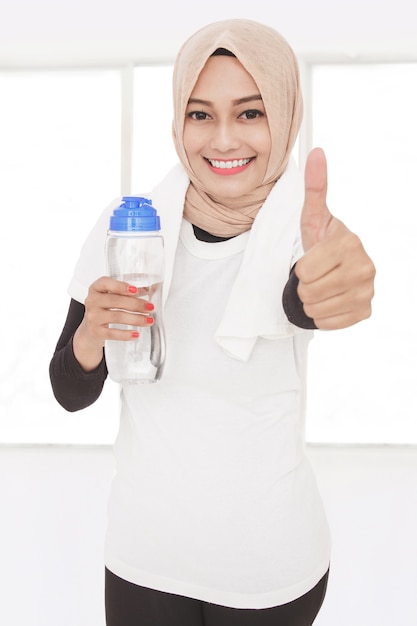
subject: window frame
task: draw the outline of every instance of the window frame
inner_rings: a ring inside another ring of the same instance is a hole
[[[72,69],[86,70],[90,69],[105,70],[111,69],[120,72],[120,91],[121,105],[120,128],[120,195],[135,193],[140,190],[132,189],[133,147],[133,131],[135,116],[134,91],[135,71],[139,67],[160,66],[167,66],[171,63],[159,63],[145,62],[139,63],[131,62],[124,65],[115,67],[108,65],[99,68],[87,67],[83,65],[78,68],[73,68],[52,66],[48,68],[20,68],[33,73],[50,69],[56,72],[62,71],[64,73]],[[305,162],[312,145],[313,130],[312,107],[313,92],[312,71],[315,66],[325,64],[329,65],[373,63],[378,64],[415,63],[415,59],[352,59],[348,57],[341,57],[335,58],[324,55],[319,57],[310,58],[301,56],[299,60],[302,87],[304,102],[304,119],[300,131],[297,149],[300,169],[304,168]],[[113,442],[99,437],[95,440],[83,435],[84,421],[84,416],[77,425],[80,431],[80,436],[75,439],[71,435],[67,441],[65,437],[65,425],[64,423],[62,439],[54,435],[33,441],[18,435],[5,443],[29,443],[66,444],[93,443],[108,445]],[[19,68],[1,68],[0,72],[18,72]],[[408,442],[382,442],[386,444],[407,443]],[[111,428],[115,434],[116,425],[116,420]],[[69,415],[67,420],[75,420],[73,415]],[[353,441],[348,443],[355,444],[359,442]]]

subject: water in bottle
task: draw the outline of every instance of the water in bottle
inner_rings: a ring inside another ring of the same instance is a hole
[[[164,267],[164,249],[159,217],[150,200],[135,196],[126,196],[110,218],[110,224],[106,244],[106,255],[108,274],[113,278],[124,281],[138,288],[137,296],[154,304],[154,310],[149,314],[155,319],[151,326],[117,326],[120,328],[139,331],[139,338],[126,341],[109,340],[105,342],[105,356],[110,378],[118,383],[133,383],[156,382],[161,378],[165,359],[165,341],[162,310],[162,294]]]

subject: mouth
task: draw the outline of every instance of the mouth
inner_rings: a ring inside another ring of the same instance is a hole
[[[254,157],[249,158],[229,160],[217,160],[213,159],[205,158],[208,164],[210,169],[214,172],[219,175],[234,175],[239,173],[247,169],[254,159]]]

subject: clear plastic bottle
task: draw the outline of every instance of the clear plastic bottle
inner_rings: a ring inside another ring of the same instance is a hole
[[[164,269],[164,247],[163,238],[160,232],[160,220],[151,200],[136,196],[125,196],[122,203],[111,215],[106,244],[106,255],[108,275],[113,278],[124,281],[138,288],[138,297],[145,299],[154,304],[154,310],[149,314],[155,319],[152,326],[113,326],[126,329],[139,331],[139,338],[126,341],[105,341],[105,355],[110,378],[118,383],[142,383],[158,381],[161,377],[165,360],[165,340],[162,310],[162,292]]]

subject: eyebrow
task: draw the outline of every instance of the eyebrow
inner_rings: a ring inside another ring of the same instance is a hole
[[[256,94],[233,100],[231,101],[234,106],[257,100],[262,100],[262,96],[260,94]],[[201,104],[207,106],[213,106],[213,102],[197,98],[190,98],[187,104]]]

